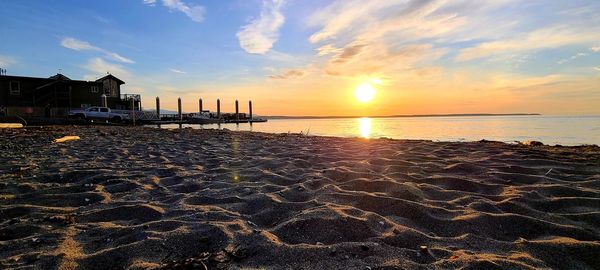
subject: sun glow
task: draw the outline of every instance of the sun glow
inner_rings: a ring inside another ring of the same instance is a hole
[[[363,83],[357,87],[355,91],[355,95],[358,101],[365,103],[370,101],[374,98],[375,94],[375,89],[368,83]]]
[[[372,124],[371,118],[359,118],[359,130],[361,137],[366,138],[370,138],[371,134],[371,130]]]

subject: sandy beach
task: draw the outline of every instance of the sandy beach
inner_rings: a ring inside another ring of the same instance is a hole
[[[493,142],[439,142],[412,140],[341,138],[219,130],[161,129],[146,127],[66,127],[55,127],[0,130],[0,268],[5,269],[600,269],[600,148],[596,146],[567,147],[518,145]],[[81,139],[56,143],[52,141],[68,134]]]

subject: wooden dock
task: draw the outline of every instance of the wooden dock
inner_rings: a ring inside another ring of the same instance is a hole
[[[235,113],[222,113],[220,106],[220,99],[217,99],[217,111],[214,113],[204,109],[201,97],[198,101],[198,113],[191,113],[183,114],[181,98],[178,98],[177,102],[178,106],[176,114],[160,114],[160,98],[156,96],[156,111],[154,116],[150,118],[140,119],[144,124],[160,125],[167,124],[197,124],[201,125],[206,124],[229,124],[252,123],[267,122],[267,118],[253,117],[252,105],[252,101],[248,102],[249,113],[240,113],[238,100],[235,101]]]

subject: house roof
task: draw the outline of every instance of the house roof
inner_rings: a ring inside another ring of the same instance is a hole
[[[71,80],[71,79],[62,74],[59,73],[53,76],[49,77],[49,79],[64,80]]]
[[[115,80],[120,84],[125,84],[125,82],[116,77],[111,74],[109,74],[97,80],[96,81],[96,82],[103,81],[107,79],[111,79]]]

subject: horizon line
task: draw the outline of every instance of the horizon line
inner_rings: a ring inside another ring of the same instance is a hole
[[[351,118],[385,118],[418,117],[449,117],[472,116],[539,116],[543,114],[537,113],[463,113],[461,114],[412,114],[390,115],[364,116],[288,116],[284,115],[266,116],[262,116],[269,119],[328,119]]]

